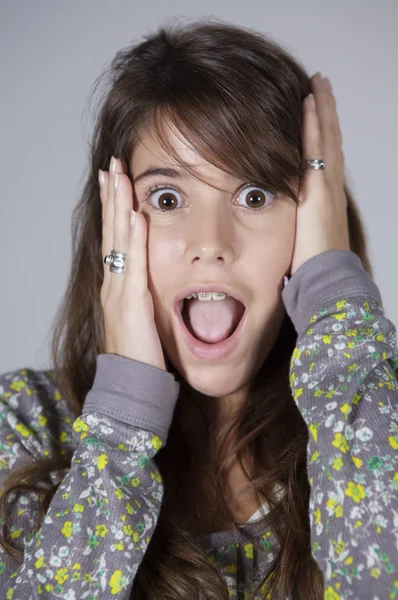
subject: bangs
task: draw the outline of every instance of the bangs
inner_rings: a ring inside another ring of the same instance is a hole
[[[167,129],[171,130],[174,135],[206,161],[233,177],[281,194],[291,198],[298,204],[298,194],[297,189],[302,175],[300,149],[283,135],[287,122],[282,114],[282,126],[278,127],[278,113],[268,114],[257,102],[247,102],[247,98],[236,101],[240,97],[235,88],[232,94],[235,101],[227,102],[228,95],[207,84],[205,88],[207,92],[190,93],[181,100],[181,90],[174,96],[177,100],[158,105],[145,117],[145,125],[151,128],[162,149],[184,170],[194,177],[207,183],[192,167],[182,161],[167,135]]]

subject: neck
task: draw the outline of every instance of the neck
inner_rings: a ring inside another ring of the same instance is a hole
[[[185,389],[177,405],[175,417],[190,449],[193,464],[205,468],[214,462],[214,457],[218,455],[218,451],[222,444],[224,453],[226,451],[225,444],[232,447],[236,441],[235,424],[239,416],[246,407],[247,395],[244,391],[220,398],[205,396],[192,388]]]

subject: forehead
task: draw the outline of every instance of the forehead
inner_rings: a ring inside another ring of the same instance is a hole
[[[136,143],[133,150],[130,163],[130,168],[134,178],[147,169],[159,167],[171,167],[181,172],[181,175],[187,177],[194,176],[183,168],[187,167],[200,177],[205,179],[211,184],[212,182],[216,183],[232,181],[237,181],[238,178],[208,162],[201,156],[196,151],[182,134],[164,123],[162,129],[162,133],[167,144],[171,149],[172,153],[163,148],[157,136],[153,127],[148,127],[142,130]],[[173,154],[177,156],[178,160],[174,158]]]

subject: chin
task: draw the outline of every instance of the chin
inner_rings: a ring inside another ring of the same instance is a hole
[[[242,389],[246,387],[250,379],[250,375],[241,363],[238,369],[235,365],[226,366],[228,365],[214,364],[212,365],[205,364],[201,365],[189,366],[185,368],[178,367],[178,371],[191,388],[203,395],[218,398],[238,394]]]

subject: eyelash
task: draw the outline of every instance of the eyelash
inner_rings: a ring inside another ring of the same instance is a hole
[[[159,208],[155,208],[150,201],[152,194],[158,190],[167,189],[167,190],[172,189],[176,191],[180,194],[180,192],[176,189],[174,185],[165,183],[167,184],[156,184],[148,189],[144,192],[144,199],[145,203],[149,204],[150,209],[156,212],[170,213],[179,209],[168,210]],[[244,210],[251,212],[263,213],[265,211],[274,203],[276,199],[277,193],[272,190],[269,190],[260,186],[256,186],[255,184],[248,183],[239,190],[238,195],[246,188],[253,187],[262,190],[266,192],[270,192],[273,196],[271,200],[264,206],[257,208],[253,208],[237,205]]]

